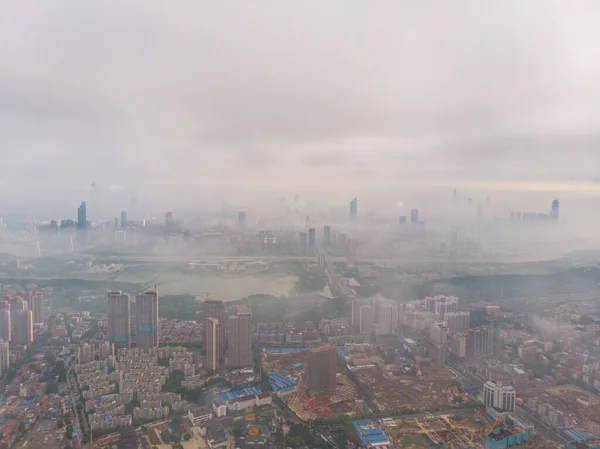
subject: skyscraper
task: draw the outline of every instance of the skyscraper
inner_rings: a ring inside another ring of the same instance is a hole
[[[171,212],[167,212],[165,215],[165,228],[169,229],[172,225],[173,221],[172,213]]]
[[[25,298],[27,303],[28,309],[32,310],[33,314],[33,320],[34,324],[44,324],[44,298],[42,293],[40,292],[27,291],[25,294]]]
[[[370,334],[372,330],[373,325],[372,312],[371,306],[367,305],[362,305],[359,310],[359,330],[361,334]]]
[[[355,220],[357,217],[357,198],[354,198],[350,203],[350,220]]]
[[[136,315],[135,325],[137,347],[146,351],[159,346],[159,300],[157,291],[147,291],[143,293],[136,295],[135,307]]]
[[[419,224],[419,210],[415,208],[411,210],[411,225],[415,226]]]
[[[33,314],[31,310],[26,309],[17,311],[14,316],[12,322],[14,324],[13,329],[13,342],[22,345],[30,345],[33,341]]]
[[[224,355],[224,351],[226,331],[225,324],[227,321],[227,317],[226,308],[224,302],[220,300],[206,300],[203,304],[203,311],[205,322],[205,328],[208,329],[206,322],[207,318],[217,318],[219,326],[218,351],[218,358],[220,359]]]
[[[554,199],[552,202],[551,210],[550,214],[550,218],[555,221],[558,221],[559,217],[559,203],[558,199]]]
[[[206,368],[214,372],[217,372],[219,368],[220,352],[221,352],[220,329],[221,327],[217,318],[209,317],[205,320],[206,326]]]
[[[120,225],[121,223],[121,228],[123,228],[127,227],[128,221],[127,211],[121,211],[121,220]]]
[[[308,356],[308,364],[307,377],[309,392],[312,395],[323,393],[334,393],[336,384],[336,351],[333,346],[327,345],[309,350]]]
[[[10,305],[10,313],[11,331],[12,339],[9,341],[15,341],[15,336],[16,328],[19,323],[17,319],[17,315],[19,312],[27,310],[27,303],[22,297],[16,296],[7,298],[7,300]]]
[[[328,225],[324,225],[324,229],[323,239],[324,245],[325,247],[329,247],[331,244],[331,227]]]
[[[108,340],[114,344],[116,350],[130,347],[131,320],[130,315],[130,300],[129,295],[120,291],[107,291],[108,313]]]
[[[3,339],[0,339],[0,375],[1,377],[9,367],[10,363],[9,352],[9,342]]]
[[[0,339],[10,342],[12,337],[11,316],[10,303],[7,301],[2,301],[0,304]]]
[[[246,224],[246,212],[242,211],[238,212],[238,225],[242,226],[243,228]]]
[[[82,201],[79,207],[78,206],[77,215],[78,219],[77,224],[77,228],[82,229],[87,229],[87,209],[86,202]]]
[[[308,246],[309,250],[313,250],[315,248],[316,242],[316,232],[315,228],[310,228],[308,232]]]
[[[233,316],[230,316],[228,320],[228,339],[227,344],[228,348],[227,365],[237,367],[245,367],[252,366],[253,361],[252,352],[252,316],[250,310],[244,310]]]

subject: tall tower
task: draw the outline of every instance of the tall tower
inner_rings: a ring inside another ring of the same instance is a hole
[[[336,382],[336,352],[333,346],[327,345],[309,350],[308,356],[308,363],[307,378],[309,391],[311,395],[322,393],[332,394],[335,390]]]
[[[34,324],[44,324],[44,298],[42,292],[37,292],[29,291],[25,293],[25,298],[27,302],[28,309],[33,311],[33,320]]]
[[[419,224],[419,210],[415,208],[411,210],[411,225],[415,226]]]
[[[552,220],[557,221],[559,220],[559,209],[560,205],[558,199],[554,199],[552,202],[550,217]]]
[[[228,350],[227,365],[237,367],[245,367],[252,366],[252,316],[250,310],[244,310],[233,316],[230,316],[228,320]]]
[[[207,300],[203,304],[203,311],[205,322],[205,328],[208,329],[206,322],[207,318],[217,318],[219,326],[218,351],[218,358],[220,359],[224,354],[225,339],[226,333],[225,324],[227,321],[226,307],[222,300]]]
[[[127,213],[126,211],[122,211],[121,214],[121,220],[120,222],[121,228],[126,228],[128,223],[128,218]]]
[[[9,367],[10,362],[9,355],[9,342],[0,338],[0,376],[4,374],[4,373]]]
[[[12,334],[11,320],[11,316],[10,303],[7,301],[2,301],[0,304],[0,338],[10,343]]]
[[[87,229],[87,209],[86,202],[82,201],[77,211],[77,215],[78,219],[77,224],[77,228],[84,230]]]
[[[350,212],[349,217],[350,215],[350,220],[356,220],[357,216],[357,198],[354,198],[350,203]]]
[[[221,349],[220,334],[220,324],[218,318],[210,317],[205,320],[206,326],[206,365],[208,369],[214,372],[217,372],[219,368],[219,362]]]
[[[157,291],[149,291],[136,295],[135,307],[136,313],[136,327],[135,325],[136,335],[137,347],[146,351],[159,346],[159,301]]]
[[[33,315],[32,310],[20,310],[14,315],[13,342],[17,344],[26,345],[30,345],[33,341]]]
[[[108,340],[114,343],[116,350],[130,347],[131,320],[130,319],[130,300],[129,295],[119,291],[107,291],[108,313]]]
[[[331,227],[328,225],[324,225],[324,227],[323,232],[324,230],[323,239],[323,243],[325,247],[329,247],[331,244]]]

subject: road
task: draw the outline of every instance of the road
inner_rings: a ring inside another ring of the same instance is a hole
[[[77,430],[77,435],[80,441],[83,440],[83,436],[89,432],[88,423],[83,415],[83,421],[84,427],[80,426],[81,421],[79,419],[79,412],[77,409],[77,396],[78,390],[74,374],[73,373],[73,369],[75,365],[75,360],[70,365],[67,371],[67,384],[69,391],[73,412],[74,420]]]
[[[341,277],[336,273],[335,268],[332,261],[332,257],[324,250],[320,250],[320,255],[324,258],[325,264],[326,269],[331,291],[333,292],[335,291],[342,296],[350,300],[355,299],[356,297],[355,293],[343,282]]]
[[[529,411],[526,407],[517,406],[515,410],[515,414],[531,422],[535,427],[537,431],[542,437],[555,443],[559,445],[565,445],[569,442],[559,434],[556,430],[539,419],[534,413]]]

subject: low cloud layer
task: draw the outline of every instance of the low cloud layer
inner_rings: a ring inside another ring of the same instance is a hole
[[[10,3],[0,18],[0,145],[3,161],[0,177],[0,198],[42,198],[45,194],[79,198],[82,186],[97,182],[99,192],[165,200],[171,195],[188,202],[218,188],[222,195],[276,191],[274,195],[325,189],[348,199],[363,192],[412,185],[539,189],[596,189],[600,159],[600,4],[594,0],[565,3],[556,1],[504,2],[314,1],[210,2],[108,1],[104,2],[40,1]]]

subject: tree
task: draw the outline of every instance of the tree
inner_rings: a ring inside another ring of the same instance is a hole
[[[56,363],[56,357],[51,353],[48,352],[44,354],[44,357],[50,366],[54,366]]]
[[[46,394],[56,394],[58,391],[58,387],[56,383],[54,382],[48,382],[48,384],[46,386]]]
[[[73,433],[73,426],[70,424],[68,424],[66,428],[66,430],[65,434],[66,438],[71,439],[72,439]]]
[[[23,435],[25,434],[26,430],[25,426],[23,422],[22,421],[19,425],[18,429],[20,434]]]
[[[57,422],[57,427],[58,429],[62,429],[64,426],[64,421],[62,419],[58,419]]]

